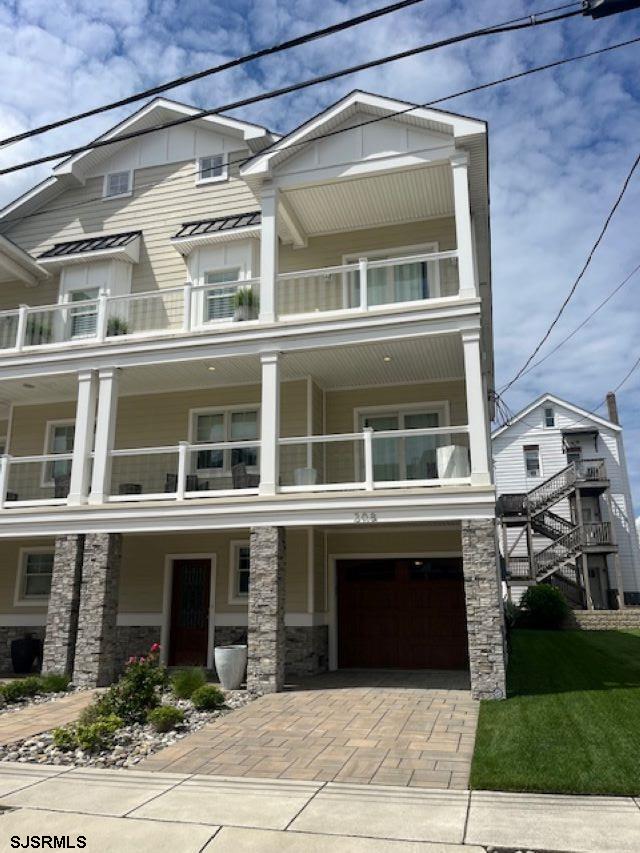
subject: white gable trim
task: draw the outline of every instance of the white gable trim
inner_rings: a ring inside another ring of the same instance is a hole
[[[523,419],[542,404],[547,402],[565,408],[584,419],[589,420],[595,423],[618,432],[622,432],[622,427],[608,420],[593,414],[577,406],[551,394],[545,394],[538,398],[532,403],[518,413],[506,424],[492,432],[491,437],[494,439]]]

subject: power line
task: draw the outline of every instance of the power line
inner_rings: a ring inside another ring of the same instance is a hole
[[[286,150],[291,151],[322,139],[412,112],[417,109],[432,107],[450,100],[522,78],[584,59],[599,55],[640,42],[640,35],[638,37],[583,53],[557,60],[481,84],[444,96],[398,110],[322,134],[315,135],[312,139],[286,145]],[[76,203],[49,208],[45,211],[36,211],[17,217],[5,218],[0,221],[10,225],[44,214],[74,208],[100,200],[104,197],[100,195]],[[180,181],[197,174],[199,170],[195,169],[187,174],[164,179],[163,184],[175,181]],[[255,155],[248,156],[244,155],[241,157],[228,159],[228,165],[245,164]],[[284,150],[284,146],[278,147],[279,142],[270,148],[259,153],[263,154],[268,151],[274,153]],[[150,182],[146,184],[138,184],[133,190],[138,190],[154,186],[158,182]],[[442,146],[426,148],[421,151],[440,150]],[[119,141],[119,137],[111,142]]]
[[[603,238],[614,215],[621,202],[632,177],[640,161],[640,153],[639,153],[625,179],[622,187],[613,205],[608,214],[597,238],[591,249],[583,266],[551,323],[538,343],[523,365],[511,380],[501,388],[501,392],[507,391],[523,374],[549,337],[562,315],[587,270],[596,251]]]
[[[527,16],[465,33],[396,53],[303,81],[258,95],[238,100],[212,109],[202,110],[191,116],[186,116],[164,123],[119,135],[116,139],[98,139],[79,147],[68,149],[0,169],[0,175],[9,174],[51,161],[74,156],[87,151],[129,140],[161,130],[185,124],[226,111],[234,110],[259,102],[295,92],[316,85],[443,47],[483,36],[505,33],[539,26],[564,20],[581,14],[580,10],[562,13],[551,18],[540,18],[536,15]]]
[[[0,146],[7,146],[83,119],[119,108],[183,85],[242,65],[340,32],[424,1],[425,0],[403,0],[372,10],[357,16],[251,53],[189,75],[182,76],[123,98],[40,126],[0,140]]]

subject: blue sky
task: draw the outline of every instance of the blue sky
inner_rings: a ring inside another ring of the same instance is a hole
[[[637,152],[640,135],[640,91],[637,74],[640,46],[632,47],[445,103],[444,108],[488,119],[490,134],[494,315],[498,387],[506,383],[540,337],[579,270]],[[275,0],[220,2],[201,0],[19,0],[0,0],[0,80],[0,129],[3,136],[195,70],[383,4],[384,0],[355,1]],[[355,87],[418,103],[570,54],[586,51],[640,34],[640,11],[596,22],[584,18],[454,46],[248,108],[237,115],[284,132]],[[451,34],[547,8],[543,0],[496,0],[492,3],[427,0],[419,5],[332,38],[170,92],[168,96],[208,107]],[[514,411],[548,390],[590,409],[599,403],[640,355],[640,273],[567,346],[513,387],[505,399]],[[640,206],[640,173],[635,178],[590,269],[542,355],[578,324],[640,261],[637,223]],[[3,164],[73,145],[106,129],[127,113],[115,111],[0,152]],[[618,394],[638,514],[640,510],[640,369]],[[49,172],[45,167],[0,179],[0,203],[4,203]]]

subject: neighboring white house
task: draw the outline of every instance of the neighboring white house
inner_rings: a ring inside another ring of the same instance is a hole
[[[640,555],[622,436],[614,395],[608,395],[609,418],[605,419],[549,394],[545,394],[520,412],[506,425],[492,432],[492,443],[496,488],[499,498],[498,509],[502,522],[501,546],[510,594],[516,601],[528,584],[547,579],[561,587],[576,603],[597,609],[640,604]],[[581,568],[583,560],[588,565],[586,577]],[[624,593],[624,603],[618,593],[621,587]]]

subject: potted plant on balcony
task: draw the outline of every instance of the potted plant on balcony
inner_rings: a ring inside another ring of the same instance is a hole
[[[257,319],[259,302],[258,297],[250,287],[241,287],[236,290],[233,298],[234,310],[234,319],[238,321]]]
[[[129,327],[127,321],[124,319],[116,316],[108,319],[107,326],[107,336],[109,337],[125,335],[129,333]]]

